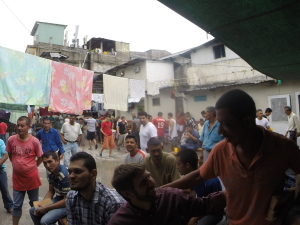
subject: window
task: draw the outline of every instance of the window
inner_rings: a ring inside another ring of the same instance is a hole
[[[226,57],[225,52],[225,48],[223,44],[215,46],[213,46],[213,48],[215,59],[222,58],[222,57]]]
[[[152,98],[152,105],[155,106],[160,106],[160,98]]]
[[[198,96],[194,96],[194,102],[198,102],[207,101],[207,96],[205,95],[200,95]]]

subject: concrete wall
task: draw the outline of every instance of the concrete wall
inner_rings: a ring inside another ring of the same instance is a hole
[[[128,43],[120,42],[116,41],[115,44],[115,51],[120,52],[129,52],[130,50],[130,44]]]
[[[300,119],[299,110],[299,105],[297,105],[297,100],[295,96],[295,92],[299,92],[300,88],[300,81],[285,81],[280,85],[265,83],[242,86],[226,87],[214,90],[198,91],[189,92],[185,96],[185,106],[184,110],[185,112],[189,111],[197,121],[201,117],[200,112],[208,106],[215,106],[216,101],[220,98],[221,95],[230,90],[235,89],[240,89],[246,91],[250,95],[251,95],[254,100],[256,104],[256,109],[261,108],[260,109],[264,110],[268,107],[270,107],[268,100],[268,96],[281,95],[291,95],[291,105],[293,110],[297,115]],[[207,95],[207,101],[199,102],[194,102],[194,96],[198,96],[201,95]],[[283,130],[273,130],[279,133],[285,132]],[[272,122],[272,115],[270,119]],[[287,128],[287,121],[285,127]]]
[[[152,82],[163,81],[162,84],[163,85],[167,85],[173,83],[173,81],[169,81],[174,79],[174,71],[173,64],[172,62],[158,61],[153,61],[147,60],[147,81]]]
[[[271,78],[266,78],[266,76],[255,70],[252,70],[251,66],[241,58],[236,58],[234,59],[226,60],[209,64],[201,65],[196,65],[188,68],[187,73],[187,81],[188,85],[204,85],[217,83],[238,81],[239,80],[252,79],[263,80]]]
[[[191,53],[191,58],[192,64],[196,65],[201,64],[208,64],[225,60],[231,59],[240,58],[238,55],[231,50],[225,46],[225,53],[226,57],[215,59],[214,55],[213,46],[215,46],[220,44],[222,43],[218,43],[208,46],[204,46],[194,52]]]
[[[125,71],[124,72],[124,78],[134,79],[141,80],[146,80],[147,77],[146,62],[145,60],[134,65],[131,65],[125,68],[121,69],[117,71],[116,76],[121,76],[121,72]],[[134,73],[134,68],[138,66],[139,68],[140,66],[140,71],[136,73],[135,71]]]

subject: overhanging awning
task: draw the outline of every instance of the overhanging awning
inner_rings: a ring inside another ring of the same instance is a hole
[[[274,78],[283,80],[300,79],[300,0],[209,0],[158,0],[215,37],[236,53],[254,68],[264,74]]]

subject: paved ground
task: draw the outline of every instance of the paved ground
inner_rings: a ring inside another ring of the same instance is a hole
[[[86,150],[89,154],[93,155],[96,161],[97,165],[98,173],[97,180],[101,182],[108,187],[112,188],[111,183],[111,176],[112,178],[114,168],[122,163],[125,153],[125,149],[123,146],[119,152],[115,148],[113,151],[114,158],[108,157],[108,152],[106,149],[103,153],[103,157],[101,159],[99,156],[99,147],[101,150],[101,144],[96,151],[93,146],[93,150]],[[23,214],[20,221],[19,225],[28,225],[33,224],[28,212],[30,208],[28,203],[29,201],[27,197],[24,201],[23,208]],[[40,199],[42,199],[48,190],[48,183],[46,177],[45,169],[42,164],[39,167],[40,176],[42,181],[42,185],[40,188]],[[12,224],[12,216],[5,211],[1,197],[0,206],[0,225],[5,225]],[[8,182],[10,192],[12,198],[12,170],[11,163],[8,159],[6,163],[7,168]],[[89,147],[87,146],[84,148],[86,149]]]

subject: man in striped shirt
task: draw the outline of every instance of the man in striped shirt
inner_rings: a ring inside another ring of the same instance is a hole
[[[43,163],[47,171],[47,177],[49,184],[49,189],[44,198],[45,199],[49,198],[52,200],[52,204],[42,205],[38,205],[38,208],[33,207],[29,210],[31,218],[32,218],[34,225],[47,224],[54,224],[61,218],[66,217],[67,213],[65,205],[66,196],[70,189],[70,185],[68,179],[68,172],[66,167],[59,164],[59,159],[57,155],[53,150],[50,150],[45,152],[42,156]]]

